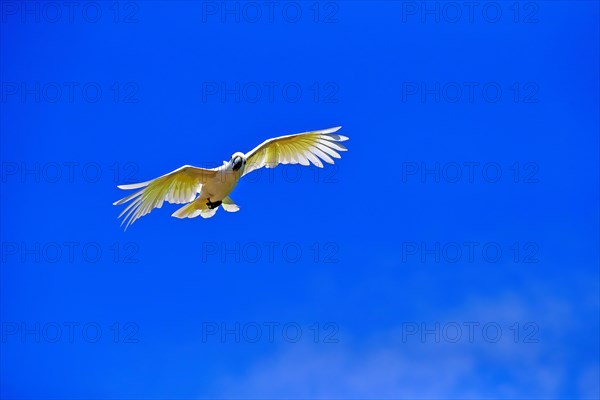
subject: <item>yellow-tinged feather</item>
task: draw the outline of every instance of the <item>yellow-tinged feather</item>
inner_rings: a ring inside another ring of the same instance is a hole
[[[349,139],[346,136],[335,134],[342,126],[332,128],[297,134],[278,137],[267,140],[246,154],[247,164],[244,175],[262,167],[272,168],[280,164],[301,164],[307,166],[311,164],[321,168],[323,167],[321,160],[331,164],[335,163],[333,158],[341,158],[339,151],[347,151],[346,147],[338,143]]]
[[[216,171],[186,165],[170,173],[149,181],[137,184],[118,186],[123,189],[133,189],[142,188],[142,189],[112,204],[117,205],[123,204],[133,200],[121,213],[118,218],[124,216],[122,223],[126,223],[126,228],[138,219],[152,211],[155,208],[161,208],[165,200],[170,203],[174,203],[178,204],[191,202],[194,199],[202,184],[207,178],[215,175]]]

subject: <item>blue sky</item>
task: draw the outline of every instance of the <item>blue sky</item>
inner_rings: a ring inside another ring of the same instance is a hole
[[[473,8],[457,2],[191,2],[81,2],[72,7],[57,3],[1,2],[0,113],[1,287],[0,396],[7,399],[46,398],[597,398],[600,394],[598,207],[599,9],[598,2],[485,2]],[[231,196],[242,209],[234,215],[220,210],[213,219],[178,220],[169,216],[179,206],[166,204],[123,232],[113,202],[124,195],[115,185],[148,180],[185,165],[216,166],[236,151],[248,151],[267,138],[339,125],[350,140],[341,160],[326,169],[283,167],[246,176]]]

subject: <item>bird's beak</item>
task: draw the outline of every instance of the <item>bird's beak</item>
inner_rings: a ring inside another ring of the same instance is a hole
[[[237,160],[234,160],[233,170],[236,171],[240,169],[243,164],[243,162],[238,158],[235,159]]]

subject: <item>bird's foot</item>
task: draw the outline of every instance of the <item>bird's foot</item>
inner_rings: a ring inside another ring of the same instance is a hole
[[[211,203],[210,198],[207,203],[206,203],[209,208],[209,209],[213,209],[221,205],[222,203],[222,201],[212,202]]]

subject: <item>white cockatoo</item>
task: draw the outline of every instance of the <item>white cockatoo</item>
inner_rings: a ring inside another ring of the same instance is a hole
[[[335,134],[342,126],[332,128],[278,137],[265,141],[246,154],[239,152],[234,153],[229,161],[224,161],[223,165],[217,168],[207,169],[186,165],[153,180],[135,184],[121,185],[117,187],[124,190],[140,190],[112,204],[119,205],[132,201],[121,213],[118,218],[124,216],[122,224],[127,221],[125,229],[139,218],[149,213],[155,208],[161,208],[165,200],[170,203],[181,204],[188,203],[171,215],[178,218],[193,218],[199,215],[204,218],[213,217],[221,204],[227,212],[235,212],[240,209],[229,197],[241,177],[261,167],[272,168],[280,164],[300,164],[308,167],[311,163],[320,168],[324,167],[321,160],[331,164],[335,163],[332,158],[342,158],[337,152],[348,150],[340,143],[349,139],[344,136]]]

